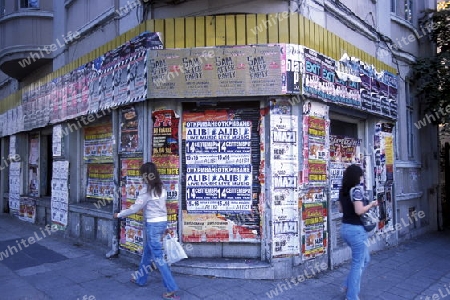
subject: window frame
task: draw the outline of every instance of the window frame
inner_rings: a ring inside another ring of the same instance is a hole
[[[38,0],[18,0],[18,8],[21,9],[29,9],[36,10],[40,9],[40,1]],[[33,2],[35,1],[37,5],[35,7],[31,6],[30,7],[30,2],[34,1]]]
[[[406,81],[405,82],[405,97],[406,119],[407,142],[407,147],[408,159],[413,159],[414,157],[414,137],[415,139],[413,123],[414,121],[414,101],[413,97],[411,93],[411,84],[409,80],[408,80]]]

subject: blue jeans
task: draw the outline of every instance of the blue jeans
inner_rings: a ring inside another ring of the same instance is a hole
[[[178,287],[171,273],[171,271],[164,257],[162,240],[167,226],[167,222],[146,222],[146,240],[139,268],[139,271],[135,272],[136,276],[136,284],[142,286],[146,283],[148,275],[152,270],[151,262],[154,262],[162,277],[164,286],[165,286],[168,292],[173,292],[178,290]]]
[[[352,254],[352,259],[350,272],[345,282],[344,281],[344,286],[347,287],[347,296],[346,294],[348,300],[355,300],[359,299],[358,294],[359,296],[361,281],[361,276],[364,269],[370,261],[370,257],[368,247],[366,244],[368,237],[367,233],[362,225],[355,225],[343,223],[341,227],[341,236],[346,243],[350,246]]]

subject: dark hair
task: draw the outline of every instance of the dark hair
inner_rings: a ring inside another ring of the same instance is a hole
[[[362,169],[358,165],[352,164],[345,170],[343,174],[342,185],[339,194],[340,197],[344,196],[344,197],[349,195],[350,189],[355,186],[360,184],[360,177],[364,174]]]
[[[148,189],[146,190],[150,193],[152,190],[157,196],[161,196],[163,185],[163,184],[160,178],[160,175],[155,164],[152,162],[147,162],[142,165],[139,170],[141,175],[142,176],[145,183],[147,183]]]

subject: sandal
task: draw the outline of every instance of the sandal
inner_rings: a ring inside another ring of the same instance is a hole
[[[163,299],[170,300],[172,299],[179,300],[182,298],[174,293],[176,292],[170,292],[168,293],[164,293],[163,295]]]

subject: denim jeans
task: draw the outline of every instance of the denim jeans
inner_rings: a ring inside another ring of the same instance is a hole
[[[344,284],[347,289],[347,296],[346,294],[348,300],[355,300],[359,299],[359,295],[360,289],[362,272],[369,262],[370,258],[368,247],[366,244],[367,242],[368,236],[363,226],[359,225],[355,225],[343,223],[341,229],[341,236],[346,243],[350,246],[352,254],[352,260],[351,265],[350,272]]]
[[[178,287],[173,277],[169,266],[164,258],[162,239],[167,226],[167,222],[146,222],[146,240],[140,264],[139,271],[135,273],[136,275],[136,284],[141,286],[145,285],[149,273],[152,269],[151,263],[154,262],[158,269],[162,277],[164,285],[168,292],[173,292],[178,290]]]

